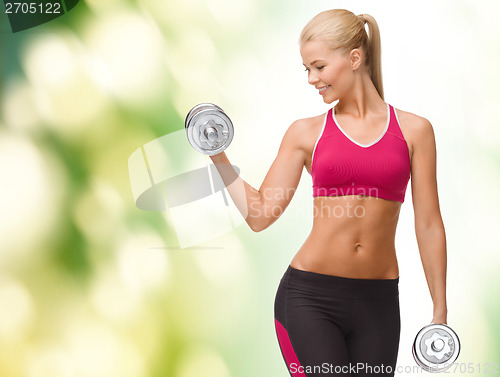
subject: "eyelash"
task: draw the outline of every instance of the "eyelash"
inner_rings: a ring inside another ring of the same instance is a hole
[[[319,66],[321,67],[317,67],[317,69],[321,71],[325,66]],[[305,71],[309,71],[308,67],[307,69],[306,67]]]

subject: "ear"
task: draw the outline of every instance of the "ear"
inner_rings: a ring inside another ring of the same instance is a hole
[[[364,58],[362,51],[360,49],[356,48],[357,49],[353,49],[350,54],[350,60],[351,66],[353,70],[358,70],[360,67]]]

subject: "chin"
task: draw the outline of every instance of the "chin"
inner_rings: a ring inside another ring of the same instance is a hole
[[[336,101],[338,99],[334,99],[331,97],[323,97],[323,99],[324,103],[329,104],[330,104]]]

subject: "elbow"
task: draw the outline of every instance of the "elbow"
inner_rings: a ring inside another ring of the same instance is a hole
[[[415,211],[414,222],[416,230],[427,231],[434,231],[444,229],[444,224],[439,210],[429,210],[425,211]]]
[[[441,218],[442,217],[435,217],[437,218],[425,220],[415,221],[415,227],[416,231],[422,232],[426,232],[430,231],[432,232],[439,231],[443,231],[444,233],[444,224]]]
[[[281,215],[283,211],[280,207],[272,207],[268,204],[263,204],[259,207],[255,206],[250,206],[251,211],[245,219],[252,231],[256,232],[260,232],[266,229],[272,225]],[[278,217],[276,215],[276,208],[280,209]],[[271,210],[271,208],[275,208],[275,211]]]
[[[271,224],[267,219],[262,217],[258,218],[253,218],[247,217],[246,221],[252,231],[256,233],[260,232],[268,228]]]
[[[252,231],[257,233],[262,231],[269,227],[271,223],[268,217],[265,210],[266,206],[260,202],[255,202],[250,205],[250,210],[245,219],[247,223]]]
[[[261,227],[257,227],[253,225],[249,225],[251,230],[256,233],[260,232],[266,228]]]
[[[437,222],[417,223],[415,225],[415,229],[417,240],[426,239],[433,240],[433,242],[437,242],[439,240],[444,240],[446,243],[446,234],[443,222],[441,221],[435,221]]]
[[[265,226],[264,224],[257,222],[247,222],[251,230],[256,233],[260,232],[266,229],[269,226]]]

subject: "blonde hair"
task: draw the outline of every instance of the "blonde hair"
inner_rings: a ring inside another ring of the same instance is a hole
[[[366,64],[372,81],[382,99],[384,99],[381,65],[381,46],[380,33],[378,25],[374,18],[367,14],[361,14],[357,16],[353,13],[344,9],[334,9],[319,13],[305,26],[301,33],[299,41],[301,45],[309,40],[318,39],[325,40],[331,49],[340,49],[349,52],[354,49],[361,47],[366,56]],[[368,35],[364,25],[368,23],[369,35]]]

